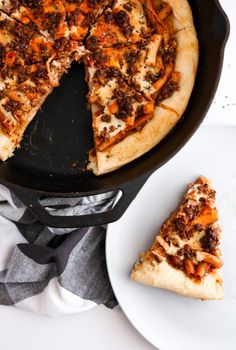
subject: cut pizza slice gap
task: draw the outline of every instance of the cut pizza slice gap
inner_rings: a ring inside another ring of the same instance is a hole
[[[132,279],[150,286],[164,288],[189,297],[204,299],[223,299],[222,279],[220,269],[223,264],[221,257],[221,252],[219,247],[221,231],[218,221],[218,213],[216,208],[215,197],[216,192],[207,178],[201,176],[190,186],[181,203],[176,210],[163,224],[152,246],[145,253],[141,254],[140,262],[136,263],[131,274]]]

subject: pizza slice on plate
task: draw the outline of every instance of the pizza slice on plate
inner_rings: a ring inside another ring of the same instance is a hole
[[[218,221],[218,213],[215,204],[215,192],[207,178],[202,176],[197,179],[195,183],[191,184],[182,202],[176,210],[163,224],[153,244],[149,250],[141,255],[140,261],[136,263],[131,274],[131,278],[139,282],[152,286],[167,289],[186,296],[203,299],[223,299],[222,281],[220,269],[223,264],[219,247],[221,231]]]

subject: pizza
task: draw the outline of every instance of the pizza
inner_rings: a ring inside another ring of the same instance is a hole
[[[216,207],[215,198],[216,193],[208,179],[201,175],[194,183],[190,184],[188,190],[179,206],[163,224],[158,233],[153,244],[145,253],[141,254],[140,261],[136,263],[131,274],[132,279],[150,286],[164,288],[189,297],[204,299],[223,299],[222,279],[220,268],[224,265],[221,258],[220,243],[221,230],[218,220],[218,212]]]
[[[92,115],[92,126],[94,137],[94,148],[90,151],[87,169],[92,171],[96,175],[101,175],[112,171],[138,158],[161,141],[176,124],[183,114],[188,103],[195,80],[198,61],[198,43],[191,11],[187,0],[152,1],[136,0],[42,0],[38,1],[20,0],[0,0],[0,158],[4,160],[13,155],[15,148],[19,147],[25,129],[54,87],[59,85],[60,78],[69,68],[73,60],[85,64],[86,78],[89,87],[88,100]]]

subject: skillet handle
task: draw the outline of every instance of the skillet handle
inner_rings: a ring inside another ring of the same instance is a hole
[[[114,191],[122,191],[122,196],[114,206],[113,208],[105,212],[98,213],[86,215],[74,216],[58,216],[52,215],[43,207],[39,201],[40,197],[39,193],[35,191],[26,191],[18,187],[10,187],[14,193],[26,206],[40,222],[47,226],[57,228],[68,228],[85,227],[102,225],[110,223],[115,221],[119,219],[124,213],[138,193],[148,179],[149,175],[145,174],[144,176],[139,177],[131,182],[129,182],[114,189],[110,189],[109,192]],[[79,197],[84,197],[82,196],[76,196]]]

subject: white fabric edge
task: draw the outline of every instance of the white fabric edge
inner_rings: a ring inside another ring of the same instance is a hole
[[[16,307],[31,311],[42,315],[56,318],[62,315],[71,314],[87,311],[97,306],[95,302],[81,298],[68,290],[62,287],[58,282],[57,278],[52,278],[42,293],[36,295],[25,299],[15,304]]]

